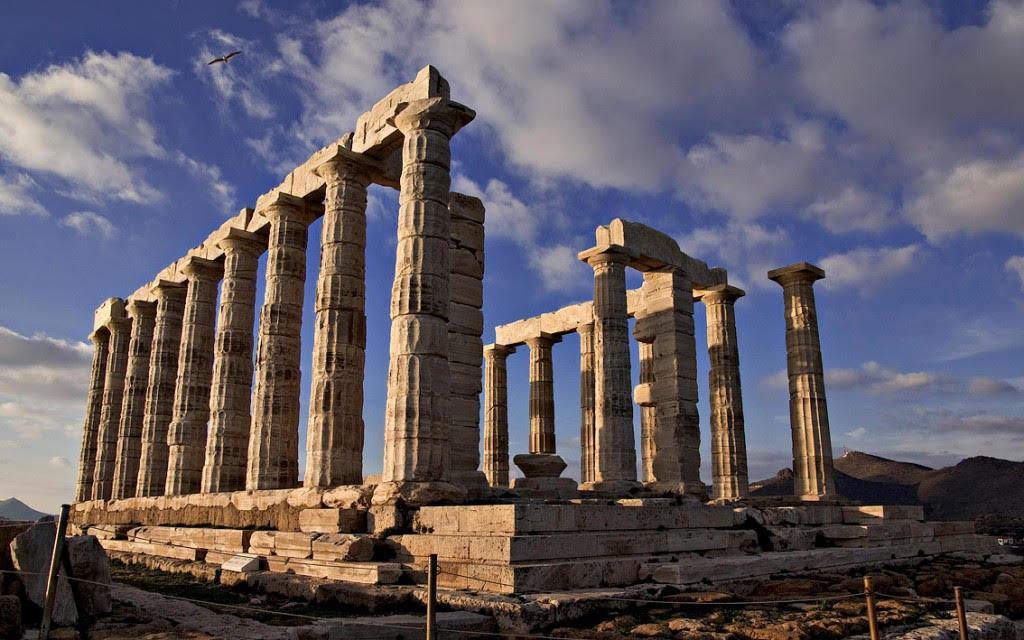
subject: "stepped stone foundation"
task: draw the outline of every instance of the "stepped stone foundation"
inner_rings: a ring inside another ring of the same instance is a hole
[[[94,347],[72,521],[109,550],[207,564],[222,575],[288,574],[365,585],[423,582],[429,555],[439,556],[441,587],[506,594],[656,583],[683,585],[788,571],[853,566],[960,551],[992,553],[993,540],[975,535],[971,523],[925,523],[920,506],[854,506],[836,494],[813,282],[826,275],[816,266],[801,262],[767,274],[783,288],[796,495],[772,500],[750,498],[736,316],[743,291],[729,284],[728,272],[685,254],[671,237],[641,224],[618,219],[597,228],[594,245],[577,254],[593,271],[593,299],[495,327],[493,342],[484,346],[485,205],[477,198],[451,192],[452,139],[476,114],[451,98],[448,82],[430,66],[360,115],[353,129],[314,154],[275,186],[126,298],[110,298],[97,309],[91,337]],[[381,476],[364,476],[363,372],[385,366],[366,362],[366,323],[386,322],[384,310],[366,308],[366,206],[372,185],[399,190],[394,277],[388,314],[391,328]],[[580,449],[570,455],[556,436],[555,367],[565,335],[579,334]],[[701,480],[695,301],[707,310],[712,485]],[[529,360],[529,397],[509,397],[507,361],[520,350]],[[299,413],[303,375],[311,377],[304,472],[300,478]],[[309,252],[319,256],[315,300],[304,300]],[[509,428],[528,430],[528,451],[509,451]],[[509,405],[528,406],[529,424],[509,425]],[[631,387],[631,340],[640,352],[639,386]],[[313,335],[312,362],[302,362],[301,336]],[[565,477],[566,459],[580,459],[580,479]],[[628,270],[642,273],[643,286],[627,290]],[[634,442],[633,414],[641,416],[641,443]],[[322,217],[319,241],[308,229]]]

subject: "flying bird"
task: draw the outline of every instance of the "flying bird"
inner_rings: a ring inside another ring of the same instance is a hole
[[[242,53],[242,51],[234,51],[224,56],[218,57],[212,60],[208,64],[208,66],[217,63],[226,63],[233,57]]]

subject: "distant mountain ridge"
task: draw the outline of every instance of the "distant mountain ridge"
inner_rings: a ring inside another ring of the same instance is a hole
[[[0,520],[23,521],[35,521],[50,514],[47,514],[33,509],[16,498],[12,497],[4,500],[0,500]]]
[[[834,460],[837,491],[845,497],[865,503],[884,504],[923,504],[930,519],[971,520],[979,518],[1024,518],[1024,463],[982,456],[967,458],[953,466],[935,469],[912,463],[893,460],[861,452],[851,451]],[[793,490],[792,470],[784,469],[773,477],[751,484],[751,495],[758,496],[791,495]]]

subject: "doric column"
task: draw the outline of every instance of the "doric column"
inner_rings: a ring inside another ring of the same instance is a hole
[[[823,368],[813,286],[814,281],[825,277],[824,271],[810,263],[803,262],[770,271],[767,276],[782,286],[785,306],[787,359],[790,399],[790,417],[793,443],[795,495],[804,500],[821,500],[835,497],[832,451],[828,420]]]
[[[265,298],[260,318],[258,355],[256,365],[253,417],[249,441],[246,488],[250,490],[291,488],[298,485],[298,436],[301,368],[301,327],[304,292],[308,227],[318,213],[303,200],[283,193],[277,193],[257,211],[270,221]]]
[[[223,263],[190,256],[182,269],[188,280],[188,290],[185,304],[179,355],[177,382],[172,419],[168,429],[168,465],[165,492],[168,496],[198,493],[200,489],[210,411],[210,398],[214,345],[214,330],[219,280],[223,273]]]
[[[362,452],[364,439],[363,392],[366,333],[365,297],[365,256],[367,189],[370,179],[366,160],[352,152],[339,148],[334,156],[315,169],[316,173],[325,179],[326,193],[320,249],[320,263],[315,308],[315,328],[313,350],[305,475],[304,484],[308,487],[362,483]]]
[[[580,392],[581,426],[580,436],[581,450],[581,483],[589,483],[594,481],[594,470],[596,466],[594,459],[595,445],[595,390],[594,367],[594,326],[591,322],[577,327],[580,343]]]
[[[640,407],[641,461],[642,477],[643,483],[652,483],[657,481],[657,477],[654,471],[654,462],[657,449],[656,433],[657,415],[657,406],[652,402],[644,402]],[[639,384],[647,389],[652,389],[655,378],[655,355],[654,342],[638,341],[639,371]]]
[[[105,376],[101,414],[97,440],[96,460],[94,470],[92,493],[92,500],[106,500],[111,498],[114,474],[118,432],[123,400],[124,385],[127,366],[131,327],[131,320],[126,317],[115,317],[110,319],[107,325],[111,336]]]
[[[629,338],[625,270],[628,260],[627,256],[612,249],[588,256],[586,260],[594,270],[594,297],[593,304],[594,326],[595,429],[595,458],[594,479],[582,488],[619,493],[640,487],[636,479],[636,454],[633,428]]]
[[[450,263],[449,256],[450,228],[449,198],[450,178],[450,137],[474,115],[469,109],[440,97],[411,102],[392,120],[404,136],[396,264],[390,314],[392,319],[388,387],[385,421],[385,446],[382,484],[378,486],[374,498],[379,504],[398,498],[410,483],[434,483],[437,496],[459,495],[463,491],[447,482],[450,456],[448,437],[449,364],[448,335]],[[418,494],[429,500],[430,490],[424,487]]]
[[[484,376],[485,392],[483,469],[489,485],[493,487],[509,487],[509,453],[507,387],[507,358],[516,348],[495,344],[484,346]]]
[[[75,498],[76,503],[92,499],[92,489],[95,466],[98,433],[101,417],[103,394],[110,339],[110,332],[101,328],[90,335],[94,348],[89,388],[87,398]]]
[[[141,440],[141,450],[136,495],[142,497],[163,495],[166,487],[168,452],[167,432],[173,415],[182,327],[187,289],[187,283],[160,280],[152,288],[157,306],[151,353]]]
[[[530,350],[529,385],[529,412],[530,424],[529,452],[535,454],[556,454],[552,356],[552,345],[561,341],[561,336],[543,334],[526,340]]]
[[[634,332],[639,342],[653,342],[652,351],[647,353],[651,360],[650,367],[645,373],[649,394],[645,409],[650,427],[645,445],[645,480],[649,489],[685,493],[702,498],[706,497],[706,488],[700,478],[700,428],[698,408],[696,350],[693,316],[693,289],[691,281],[678,269],[644,272],[644,284],[641,290],[642,308],[637,311]]]
[[[749,495],[746,446],[734,304],[737,299],[745,294],[744,290],[728,285],[718,285],[697,293],[706,308],[707,339],[710,363],[709,382],[712,469],[714,498],[718,500],[734,500]]]
[[[236,491],[245,489],[249,433],[251,422],[252,365],[256,286],[259,258],[266,246],[265,238],[232,227],[217,244],[224,252],[224,269],[214,350],[214,359],[209,408],[210,419],[207,437],[201,487],[203,493]]]
[[[130,300],[125,308],[132,322],[127,369],[117,445],[112,495],[113,499],[121,499],[135,497],[141,451],[141,436],[149,374],[153,333],[156,313],[156,302]]]

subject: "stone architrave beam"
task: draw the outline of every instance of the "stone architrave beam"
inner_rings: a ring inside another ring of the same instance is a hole
[[[787,359],[790,399],[790,414],[793,444],[795,493],[798,498],[813,501],[833,498],[836,494],[822,360],[813,283],[825,277],[824,271],[812,264],[802,262],[768,272],[768,278],[782,285],[785,307]]]

